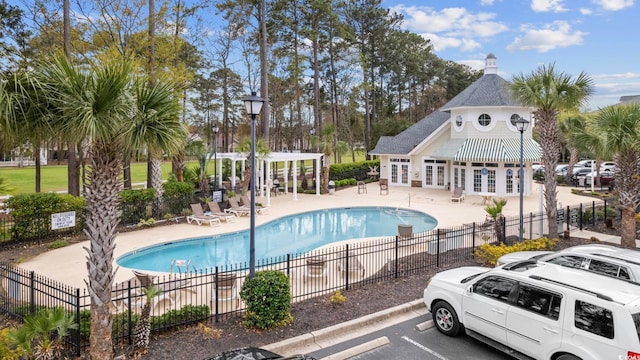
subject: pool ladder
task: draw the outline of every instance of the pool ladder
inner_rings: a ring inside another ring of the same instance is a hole
[[[170,268],[170,273],[173,274],[175,269],[178,273],[182,274],[184,269],[185,274],[189,272],[190,268],[195,272],[197,272],[195,268],[192,264],[191,260],[178,259],[174,259],[171,261]]]

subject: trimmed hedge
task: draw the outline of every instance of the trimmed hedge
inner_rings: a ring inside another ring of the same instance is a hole
[[[352,179],[350,178],[356,179],[356,181],[368,179],[369,177],[368,173],[372,170],[369,168],[377,167],[379,172],[380,166],[380,159],[372,160],[359,162],[340,164],[334,164],[330,166],[329,180],[335,180]]]
[[[80,233],[84,227],[85,223],[85,215],[84,210],[85,202],[84,198],[67,194],[47,193],[35,193],[31,194],[23,194],[12,197],[7,201],[7,207],[11,208],[14,224],[11,230],[13,239],[28,240],[32,240],[40,238],[46,238],[60,232],[69,233]],[[51,215],[57,213],[68,212],[75,211],[76,215],[76,227],[57,230],[51,230]]]

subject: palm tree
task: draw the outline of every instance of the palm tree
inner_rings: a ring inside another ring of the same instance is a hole
[[[640,204],[640,150],[640,104],[635,104],[609,106],[600,110],[595,119],[589,122],[586,131],[578,140],[589,145],[593,150],[601,153],[606,150],[604,155],[611,154],[616,163],[617,170],[614,175],[615,186],[619,196],[619,200],[622,211],[621,236],[621,244],[626,247],[636,248],[636,210]]]
[[[581,72],[575,80],[569,75],[563,72],[556,72],[554,64],[547,66],[543,65],[528,75],[521,74],[514,76],[511,89],[514,96],[522,105],[534,107],[535,124],[538,129],[539,138],[542,151],[542,161],[547,169],[553,170],[557,166],[561,149],[560,132],[557,118],[560,110],[577,110],[587,99],[593,91],[593,80],[586,74]],[[544,181],[545,185],[544,193],[546,214],[548,219],[557,219],[557,181],[555,176],[546,176]],[[549,221],[548,236],[552,238],[558,238],[558,230],[555,221]]]
[[[155,297],[161,294],[162,290],[158,287],[153,285],[144,288],[144,292],[146,299],[146,301],[144,305],[139,319],[134,330],[135,337],[134,346],[132,357],[137,358],[147,353],[151,328],[150,318],[151,306]]]
[[[573,170],[575,165],[579,160],[580,151],[585,149],[584,144],[578,140],[579,134],[583,133],[586,125],[587,119],[583,114],[572,114],[563,119],[559,124],[559,128],[562,136],[570,152],[570,157],[568,167],[566,174],[566,183],[571,185]]]
[[[334,153],[344,153],[348,151],[348,145],[346,142],[335,139],[336,129],[333,124],[325,124],[323,127],[319,136],[311,136],[311,141],[313,146],[321,149],[324,155],[323,158],[323,172],[322,185],[324,192],[328,192],[329,174],[330,172],[331,158]]]
[[[136,86],[131,90],[133,72],[130,65],[121,61],[115,61],[82,67],[73,64],[65,57],[56,57],[36,66],[35,73],[42,85],[42,96],[38,99],[47,101],[53,118],[56,122],[53,127],[67,140],[76,142],[80,139],[89,139],[88,165],[90,169],[85,190],[87,216],[85,232],[90,240],[90,246],[87,250],[88,290],[91,300],[91,331],[89,352],[92,359],[113,359],[112,334],[112,318],[110,308],[114,273],[113,266],[113,253],[115,245],[116,228],[120,220],[118,194],[122,187],[121,177],[123,153],[141,144],[151,144],[169,152],[179,148],[187,134],[178,130],[179,119],[161,114],[150,116],[138,115],[136,98],[142,91]],[[173,95],[168,91],[160,91],[163,85],[148,90],[157,103],[164,103]]]
[[[74,323],[74,318],[65,311],[63,307],[57,307],[52,309],[45,309],[41,310],[34,316],[26,316],[24,322],[19,328],[11,330],[8,336],[12,344],[29,356],[39,359],[59,359],[64,347],[65,337],[69,335],[69,330],[77,328],[78,325]]]
[[[132,126],[128,129],[132,134],[140,134],[132,138],[136,143],[131,144],[134,149],[147,147],[151,168],[152,175],[151,180],[153,190],[155,188],[156,206],[162,202],[162,174],[160,157],[164,151],[169,150],[174,154],[184,147],[187,137],[184,136],[186,129],[182,122],[176,122],[175,119],[179,119],[180,108],[177,100],[173,97],[174,85],[170,82],[149,81],[143,78],[138,78],[134,85],[134,94],[136,101],[137,109]],[[175,145],[176,139],[180,140],[179,145]]]
[[[501,198],[499,199],[492,199],[494,205],[490,205],[485,208],[485,211],[492,220],[494,225],[494,229],[496,234],[496,237],[501,244],[505,243],[504,231],[503,230],[504,217],[502,213],[503,209],[507,203],[506,199]]]

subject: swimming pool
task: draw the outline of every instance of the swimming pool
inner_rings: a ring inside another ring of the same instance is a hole
[[[391,236],[396,235],[398,231],[397,224],[409,224],[413,226],[413,232],[422,232],[434,229],[437,224],[436,219],[427,214],[414,210],[385,207],[350,207],[319,210],[295,214],[280,218],[257,227],[255,231],[255,254],[257,260],[283,256],[290,254],[300,254],[334,242],[359,238]],[[150,246],[128,253],[117,259],[117,264],[123,267],[142,270],[166,272],[170,270],[172,261],[177,259],[190,261],[193,268],[200,270],[209,269],[213,267],[249,263],[249,230],[239,232],[181,240]]]

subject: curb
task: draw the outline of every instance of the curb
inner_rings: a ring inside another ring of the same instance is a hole
[[[413,301],[345,322],[341,323],[325,328],[265,346],[263,348],[276,353],[288,353],[293,349],[316,345],[320,348],[326,347],[317,343],[323,342],[329,339],[339,337],[341,341],[346,340],[345,333],[357,330],[361,330],[362,328],[397,316],[404,315],[410,312],[420,311],[424,309],[425,305],[422,299],[418,299]]]

